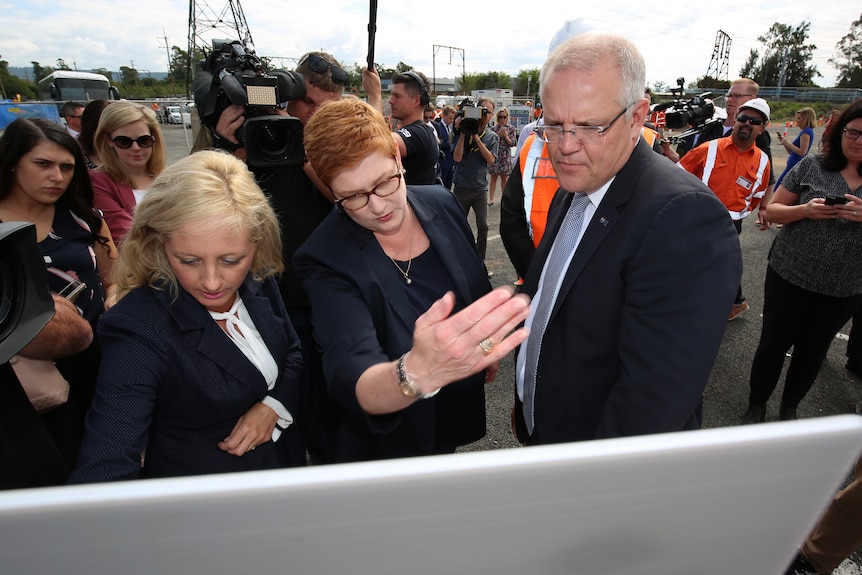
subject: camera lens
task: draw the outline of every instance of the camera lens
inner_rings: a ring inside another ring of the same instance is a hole
[[[248,163],[253,166],[272,166],[301,165],[304,159],[304,154],[302,142],[302,124],[297,118],[281,116],[262,116],[246,120],[244,127],[244,137]]]

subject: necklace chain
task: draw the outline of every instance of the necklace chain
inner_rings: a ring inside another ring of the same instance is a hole
[[[408,247],[408,255],[411,255],[407,263],[406,271],[390,256],[387,255],[392,262],[405,279],[407,285],[412,285],[412,280],[409,275],[412,264],[412,245],[414,232],[415,214],[411,214],[412,218],[411,220],[410,233]]]

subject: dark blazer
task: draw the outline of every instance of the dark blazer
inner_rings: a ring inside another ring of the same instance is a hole
[[[441,153],[441,158],[438,165],[438,174],[442,179],[444,187],[451,188],[452,178],[455,163],[453,156],[453,147],[450,138],[451,132],[454,128],[454,124],[450,126],[448,132],[444,127],[442,119],[439,118],[433,122],[439,142],[439,149]]]
[[[274,278],[256,282],[247,277],[239,293],[265,343],[280,366],[280,376],[273,389],[268,392],[265,379],[199,303],[181,288],[175,302],[169,292],[146,287],[135,289],[102,316],[97,330],[104,350],[95,397],[87,417],[87,429],[71,484],[143,477],[162,477],[286,467],[305,464],[304,447],[293,424],[288,428],[277,442],[267,442],[240,457],[223,452],[216,444],[228,436],[241,415],[268,395],[280,401],[296,420],[301,362],[300,344],[288,318]],[[144,470],[140,469],[140,453],[146,449]]]
[[[540,354],[535,403],[535,430],[527,439],[520,404],[516,399],[516,422],[521,440],[530,443],[551,443],[685,430],[699,428],[702,395],[720,344],[741,276],[741,253],[737,234],[724,206],[705,185],[654,151],[642,139],[607,191],[590,222],[567,271],[547,327]],[[552,201],[547,230],[530,265],[523,292],[534,295],[543,266],[573,195],[561,189]]]
[[[452,451],[457,446],[477,440],[485,435],[484,375],[480,374],[445,387],[433,398],[416,402],[400,412],[378,416],[367,415],[356,399],[355,386],[361,375],[373,365],[394,360],[412,347],[412,335],[418,314],[406,291],[417,286],[408,287],[371,232],[356,223],[339,208],[328,216],[295,255],[293,264],[312,302],[312,320],[316,339],[322,351],[327,392],[332,404],[326,425],[334,443],[326,450],[335,462],[433,454]],[[445,269],[439,272],[443,284],[447,273],[458,302],[456,310],[472,302],[491,290],[470,229],[454,197],[439,186],[408,186],[408,200]]]

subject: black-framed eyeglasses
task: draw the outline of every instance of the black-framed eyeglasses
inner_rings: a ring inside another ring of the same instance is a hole
[[[346,88],[349,84],[349,76],[343,69],[333,64],[324,58],[314,54],[308,54],[299,61],[299,66],[305,65],[313,72],[321,74],[325,74],[327,70],[331,70],[331,77],[334,82]]]
[[[845,127],[843,130],[843,136],[847,139],[853,141],[858,141],[862,135],[862,131],[855,129]]]
[[[634,102],[627,106],[609,122],[605,125],[593,126],[575,126],[569,130],[560,125],[546,125],[534,128],[534,130],[542,141],[550,143],[556,143],[561,141],[566,133],[571,134],[573,138],[581,144],[588,143],[596,143],[601,140],[603,134],[609,130],[617,120],[625,114],[634,104]]]
[[[151,148],[154,144],[156,138],[151,135],[144,135],[135,139],[125,136],[117,136],[111,139],[115,146],[122,149],[130,149],[134,143],[137,143],[140,148]]]
[[[404,169],[399,169],[396,173],[380,183],[371,190],[366,192],[360,192],[336,201],[337,205],[346,210],[353,211],[363,208],[368,204],[371,195],[376,195],[380,197],[386,197],[391,195],[399,189],[404,172]]]
[[[759,126],[764,124],[764,120],[759,118],[743,114],[737,116],[736,121],[743,124],[749,123],[754,126]]]
[[[67,118],[78,119],[82,118],[82,115],[70,115],[72,114],[64,116]]]

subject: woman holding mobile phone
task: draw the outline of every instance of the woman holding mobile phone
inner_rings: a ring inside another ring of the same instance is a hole
[[[784,170],[775,183],[775,189],[777,189],[786,174],[805,156],[809,153],[814,140],[814,128],[816,121],[816,111],[808,106],[797,111],[795,117],[795,123],[802,130],[791,143],[781,132],[776,132],[777,138],[779,142],[789,154],[786,165]]]
[[[812,386],[835,335],[849,320],[862,302],[862,260],[858,256],[858,247],[862,241],[862,98],[851,104],[838,118],[822,146],[822,155],[807,155],[787,174],[766,209],[768,221],[784,224],[770,251],[764,291],[763,327],[751,371],[749,405],[742,423],[757,423],[765,420],[767,401],[777,385],[787,350],[794,348],[779,409],[779,420],[795,419],[797,407]]]

